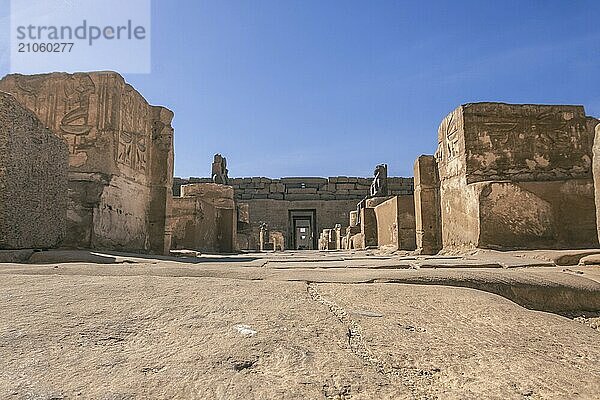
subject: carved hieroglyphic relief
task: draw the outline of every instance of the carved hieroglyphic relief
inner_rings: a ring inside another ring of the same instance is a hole
[[[173,134],[173,128],[170,126],[159,120],[154,120],[152,126],[152,137],[153,145],[157,146],[160,151],[164,152],[168,152],[172,146]]]
[[[454,159],[459,155],[459,148],[458,144],[459,138],[458,132],[459,132],[458,124],[459,116],[459,110],[457,109],[445,117],[440,126],[438,132],[438,136],[440,140],[440,145],[438,149],[439,154],[435,155],[440,158],[446,161]]]
[[[115,132],[118,131],[120,122],[120,112],[122,89],[123,84],[119,80],[117,76],[113,74],[101,74],[98,76],[97,105],[97,127],[100,132],[109,131]]]
[[[71,75],[65,74],[57,74],[28,76],[14,75],[2,80],[2,89],[11,93],[23,104],[34,112],[46,126],[52,129],[54,133],[62,137],[68,145],[70,156],[70,165],[79,166],[83,165],[87,158],[86,150],[94,145],[96,136],[91,123],[93,116],[93,111],[90,106],[94,100],[96,86],[89,74],[80,73]]]
[[[62,136],[68,144],[71,156],[71,162],[80,165],[84,163],[87,158],[86,150],[95,144],[95,136],[89,136],[93,127],[90,123],[90,105],[91,97],[95,92],[95,85],[89,75],[85,74],[77,74],[71,76],[64,80],[62,88],[63,114],[58,125]]]
[[[79,136],[86,135],[93,128],[89,123],[90,97],[95,91],[95,84],[89,76],[81,74],[82,75],[73,75],[64,82],[64,95],[65,109],[66,113],[62,117],[60,124],[60,128],[63,133]]]
[[[483,128],[489,138],[490,145],[494,148],[505,148],[512,151],[516,155],[522,154],[525,156],[533,151],[539,154],[543,154],[556,148],[566,148],[570,147],[572,139],[571,135],[567,127],[567,120],[563,120],[553,113],[546,111],[542,112],[518,117],[516,121],[514,119],[506,121],[502,116],[494,116],[490,118],[491,120],[483,122]]]
[[[470,182],[493,179],[539,180],[572,177],[585,177],[590,175],[590,155],[589,146],[591,134],[587,129],[583,108],[574,106],[518,105],[496,103],[478,103],[463,107],[463,114],[465,122],[465,139],[467,150],[467,172]]]
[[[117,156],[117,162],[127,166],[135,170],[142,172],[146,170],[147,156],[147,147],[149,144],[149,114],[148,105],[140,99],[139,95],[132,90],[127,88],[122,98],[121,109],[121,129],[119,133],[119,140]]]
[[[136,172],[146,173],[148,157],[148,148],[151,144],[151,134],[150,107],[140,94],[124,82],[123,77],[111,72],[69,74],[61,73],[28,76],[18,75],[9,75],[0,81],[0,89],[11,93],[23,104],[36,113],[41,120],[68,144],[70,153],[70,166],[75,167],[84,167],[90,156],[89,152],[97,148],[94,164],[96,168],[99,162],[107,162],[107,147],[115,150],[110,156],[111,160]],[[97,142],[101,137],[103,142]]]

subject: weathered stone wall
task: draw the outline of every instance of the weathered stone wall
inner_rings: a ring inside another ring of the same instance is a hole
[[[591,157],[590,153],[593,139],[590,135],[588,123],[583,106],[561,105],[524,105],[497,103],[474,103],[460,106],[444,119],[438,132],[438,142],[444,146],[445,177],[461,173],[466,174],[467,183],[495,180],[528,181],[558,180],[573,178],[591,178]],[[462,158],[462,163],[453,163],[452,159]]]
[[[57,246],[64,237],[66,226],[67,186],[67,146],[39,121],[33,113],[25,108],[12,96],[6,93],[0,92],[0,249],[47,248]]]
[[[233,189],[229,186],[209,183],[191,184],[182,186],[181,197],[173,198],[170,226],[172,245],[173,249],[185,249],[216,253],[228,253],[236,250],[236,237],[237,213],[233,198]]]
[[[314,231],[317,236],[323,229],[330,228],[341,222],[348,221],[349,217],[349,212],[356,209],[356,200],[331,200],[327,201],[319,200],[315,201],[307,200],[290,201],[284,200],[262,199],[255,199],[253,200],[245,200],[249,207],[250,223],[253,237],[258,238],[260,222],[267,222],[270,231],[279,231],[283,233],[285,237],[285,248],[292,248],[292,228],[290,218],[290,211],[295,210],[314,210],[316,215],[316,226]],[[259,242],[256,239],[254,243]]]
[[[107,249],[140,250],[146,249],[148,245],[147,241],[149,237],[147,227],[147,219],[148,211],[146,199],[150,197],[150,190],[147,186],[138,184],[121,176],[115,175],[108,180],[108,185],[103,187],[97,205],[92,208],[92,235],[89,247]]]
[[[113,72],[74,73],[58,73],[28,76],[9,75],[0,80],[0,89],[12,93],[19,102],[34,112],[42,122],[67,143],[69,150],[69,186],[68,235],[64,243],[68,246],[116,249],[164,253],[170,246],[166,222],[171,199],[173,160],[172,130],[171,126],[172,112],[162,107],[152,106],[118,74]]]
[[[511,105],[500,103],[479,103],[460,106],[444,119],[438,132],[438,149],[436,156],[440,182],[441,233],[444,248],[463,247],[518,248],[565,247],[589,247],[598,245],[597,238],[589,235],[595,229],[593,190],[591,176],[591,119],[585,116],[583,106]]]
[[[372,178],[344,177],[317,178],[313,177],[294,177],[275,179],[260,177],[250,178],[230,178],[229,183],[234,189],[236,199],[241,200],[263,199],[286,200],[294,201],[301,200],[360,200],[368,195]],[[413,193],[413,178],[388,177],[388,187],[389,195],[407,195]],[[173,189],[174,196],[179,196],[180,185],[188,183],[199,183],[212,182],[211,178],[191,178],[187,179],[175,178]]]
[[[439,190],[439,180],[435,158],[428,155],[422,155],[415,160],[414,171],[414,177],[415,191],[414,195],[416,235],[416,245],[417,249],[420,254],[436,254],[442,249],[441,234],[441,230]]]
[[[598,246],[595,220],[589,217],[595,214],[593,183],[588,179],[573,179],[562,181],[530,182],[484,182],[476,184],[474,188],[479,194],[479,209],[480,229],[479,246],[493,248],[545,248],[549,247],[564,248],[586,248]]]

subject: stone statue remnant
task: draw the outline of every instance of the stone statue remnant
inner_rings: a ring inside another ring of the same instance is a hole
[[[219,154],[214,154],[214,160],[212,164],[212,169],[211,176],[214,183],[221,184],[228,184],[228,174],[227,163],[226,158]]]
[[[369,195],[371,197],[388,196],[387,175],[387,164],[380,164],[375,167],[374,173],[374,178],[371,184]]]

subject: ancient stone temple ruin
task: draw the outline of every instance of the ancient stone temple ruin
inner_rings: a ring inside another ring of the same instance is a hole
[[[10,93],[24,106],[33,112],[45,126],[49,128],[68,145],[68,186],[67,227],[62,246],[89,248],[112,249],[160,253],[168,253],[170,248],[170,234],[167,229],[167,220],[170,207],[173,170],[173,131],[171,127],[172,112],[163,107],[149,105],[143,97],[118,74],[113,72],[72,73],[59,73],[27,76],[21,75],[9,75],[0,80],[0,90]]]
[[[320,232],[328,227],[333,227],[338,223],[348,221],[350,212],[355,209],[358,202],[368,195],[372,182],[370,178],[344,177],[319,178],[315,177],[291,177],[276,179],[255,177],[251,178],[228,178],[229,185],[232,187],[238,210],[237,236],[236,241],[238,250],[260,250],[261,225],[266,224],[269,238],[262,240],[266,243],[271,243],[273,248],[298,249],[318,249],[318,241]],[[413,189],[412,178],[388,177],[386,183],[390,194],[400,196],[413,208]],[[185,179],[175,178],[173,191],[176,199],[181,195],[181,188],[187,184],[212,182],[212,178],[193,178]],[[247,216],[247,223],[240,218],[239,207],[244,207],[246,211],[241,214]]]
[[[429,156],[420,157],[415,165],[417,228],[419,246],[432,254],[440,249],[481,247],[502,249],[535,248],[571,248],[594,247],[598,245],[596,226],[592,161],[593,128],[599,121],[586,115],[582,106],[515,105],[500,103],[477,103],[459,106],[443,120],[438,131],[438,147],[434,159]]]
[[[287,177],[275,179],[260,177],[230,178],[225,156],[215,154],[208,178],[173,178],[173,112],[163,107],[151,105],[116,72],[95,72],[70,74],[9,75],[0,80],[0,200],[0,249],[49,248],[57,247],[119,250],[168,254],[172,248],[215,253],[246,251],[383,249],[427,254],[476,248],[515,249],[598,247],[599,232],[600,130],[597,119],[585,115],[583,106],[561,105],[521,105],[498,103],[477,103],[461,105],[442,120],[437,134],[438,147],[434,155],[422,155],[414,163],[414,177],[388,177],[387,164],[377,164],[372,177]]]

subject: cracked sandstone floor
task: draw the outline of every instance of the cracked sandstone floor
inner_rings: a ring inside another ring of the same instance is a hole
[[[450,399],[598,399],[600,392],[600,331],[556,314],[529,310],[501,296],[481,290],[444,285],[444,277],[456,277],[456,269],[437,269],[429,274],[397,269],[331,266],[317,257],[303,267],[273,268],[246,258],[239,262],[201,263],[192,264],[153,259],[131,264],[56,263],[44,265],[0,264],[0,399],[171,399],[190,398],[413,399],[429,398]],[[460,272],[461,277],[511,286],[523,281],[543,286],[553,282],[597,294],[597,267],[586,267],[583,275],[557,269],[477,269]],[[434,285],[398,283],[408,275],[439,279]],[[248,325],[256,334],[241,335],[238,325]]]

